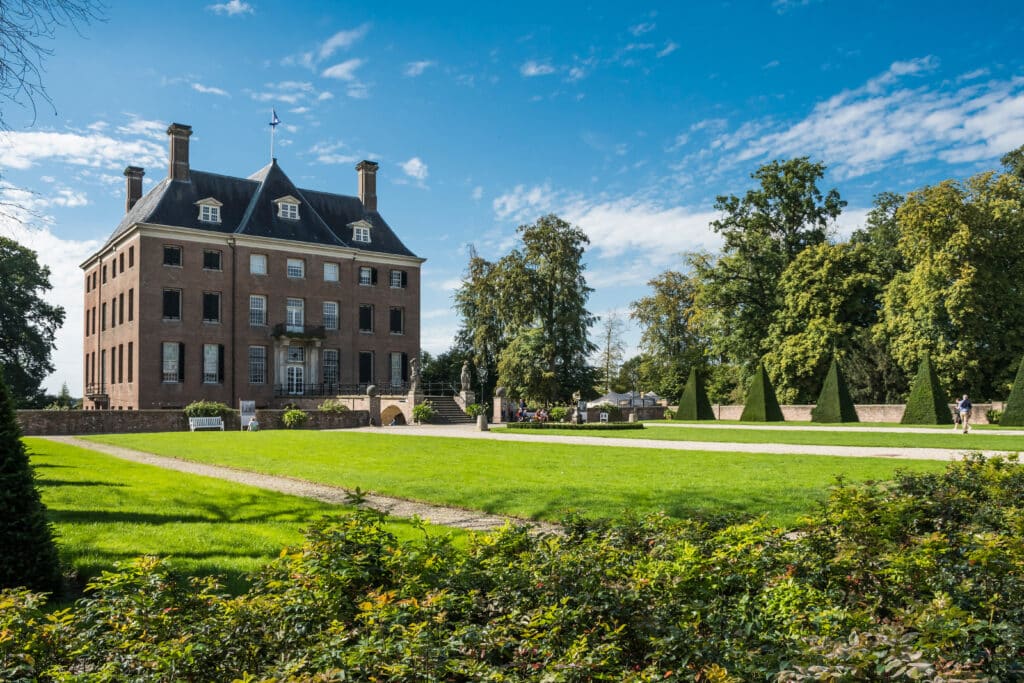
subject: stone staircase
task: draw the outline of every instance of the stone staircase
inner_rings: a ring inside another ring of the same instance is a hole
[[[475,422],[474,418],[467,415],[459,406],[451,396],[428,396],[427,399],[432,403],[435,410],[435,416],[432,421],[436,424],[471,424]]]

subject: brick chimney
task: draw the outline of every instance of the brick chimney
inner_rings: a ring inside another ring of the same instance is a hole
[[[359,198],[363,205],[365,211],[377,212],[376,175],[379,165],[375,162],[364,160],[355,165],[358,173],[358,188]]]
[[[189,155],[189,138],[193,132],[191,126],[176,123],[172,123],[167,130],[170,140],[169,171],[169,177],[174,180],[190,181]]]
[[[145,173],[143,168],[134,166],[129,166],[123,171],[126,178],[126,213],[130,211],[142,196],[143,178]]]

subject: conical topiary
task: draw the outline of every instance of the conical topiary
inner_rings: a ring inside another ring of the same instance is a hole
[[[775,392],[762,362],[752,379],[740,421],[759,421],[764,422],[785,421],[776,397]]]
[[[837,360],[833,358],[827,375],[816,405],[811,411],[811,421],[822,423],[857,422],[859,421],[853,400],[851,396],[843,374]]]
[[[914,379],[901,422],[903,424],[952,424],[953,420],[951,411],[946,400],[946,395],[940,384],[930,360],[930,356],[926,353],[921,361],[917,375]]]
[[[1022,358],[1016,377],[1009,396],[1006,402],[1000,421],[1000,425],[1020,426],[1024,426],[1024,358]]]
[[[0,549],[0,588],[26,587],[39,591],[57,591],[61,586],[61,575],[57,550],[53,540],[52,530],[46,518],[46,511],[35,485],[35,476],[23,443],[6,384],[0,373]]]
[[[678,420],[714,420],[715,416],[705,390],[702,374],[694,368],[690,372],[684,391],[679,403],[678,409],[674,417]]]

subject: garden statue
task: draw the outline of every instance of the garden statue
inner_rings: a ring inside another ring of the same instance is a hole
[[[468,361],[464,361],[461,371],[461,391],[466,392],[471,391],[471,375]]]

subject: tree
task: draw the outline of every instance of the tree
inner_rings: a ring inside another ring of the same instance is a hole
[[[598,359],[598,365],[601,376],[601,380],[604,393],[609,393],[616,375],[621,364],[625,347],[622,338],[624,323],[616,311],[611,311],[603,320],[600,332],[600,345]]]
[[[30,465],[4,378],[0,372],[0,521],[0,546],[4,549],[0,556],[0,588],[11,588],[23,586],[42,591],[57,591],[61,585],[61,574],[57,551],[44,506],[35,485],[35,475]]]
[[[53,339],[57,330],[63,323],[65,315],[63,308],[49,304],[41,296],[51,288],[48,268],[38,263],[36,253],[7,238],[0,237],[0,291],[4,292],[0,300],[0,369],[7,379],[12,399],[16,406],[34,404],[41,396],[40,384],[54,368],[50,356],[55,347]]]
[[[501,353],[498,366],[500,381],[514,397],[522,397],[534,402],[548,404],[557,401],[560,392],[557,375],[550,365],[538,361],[538,359],[554,356],[554,350],[550,346],[550,340],[541,327],[529,327],[521,330]]]
[[[456,388],[460,386],[460,378],[463,361],[469,360],[472,364],[472,353],[457,344],[451,348],[435,357],[425,351],[421,351],[420,362],[420,380],[422,389],[426,389],[430,386],[444,385]]]
[[[648,282],[653,293],[632,303],[630,317],[639,324],[641,331],[640,347],[643,353],[644,375],[652,378],[653,383],[644,382],[644,386],[649,386],[660,395],[675,397],[681,394],[687,374],[692,368],[702,368],[706,365],[707,341],[700,333],[696,318],[698,314],[695,303],[699,283],[693,277],[669,269]]]
[[[1001,158],[1001,162],[1007,172],[1014,175],[1024,182],[1024,145],[1023,145],[1007,153]]]
[[[511,296],[504,287],[499,266],[479,256],[471,245],[469,262],[462,284],[455,294],[455,307],[462,318],[462,324],[457,336],[457,347],[470,350],[474,367],[483,369],[491,380],[478,399],[482,402],[488,402],[493,395],[493,389],[498,376],[497,367],[500,354],[508,343],[508,323],[505,313],[513,302],[505,300]]]
[[[718,258],[703,254],[692,255],[690,261],[701,286],[697,304],[711,310],[707,318],[715,352],[749,371],[753,370],[753,359],[762,357],[774,315],[782,304],[778,283],[786,267],[805,248],[824,243],[830,227],[845,205],[835,188],[822,195],[816,184],[824,175],[825,166],[804,157],[785,161],[774,161],[759,168],[752,176],[759,186],[742,196],[719,196],[714,206],[723,216],[710,225],[725,241]]]
[[[896,274],[884,293],[879,322],[873,329],[876,340],[887,345],[894,359],[908,373],[928,351],[942,383],[980,397],[1000,396],[1011,375],[1014,363],[1024,352],[1024,250],[1024,184],[1011,174],[999,175],[989,172],[962,181],[947,181],[910,193],[897,213],[900,231],[899,251],[910,267]]]

